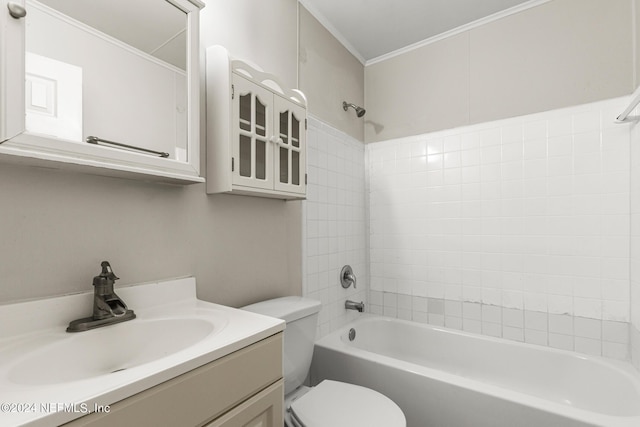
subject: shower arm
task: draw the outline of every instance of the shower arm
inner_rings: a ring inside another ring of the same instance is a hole
[[[365,109],[352,103],[348,103],[344,100],[342,105],[345,112],[346,111],[347,111],[349,107],[352,107],[356,112],[358,118],[362,117],[365,115],[366,111]]]

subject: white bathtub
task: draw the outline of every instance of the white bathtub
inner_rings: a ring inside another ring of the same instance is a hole
[[[408,427],[470,427],[611,426],[640,427],[640,378],[630,365],[555,349],[514,342],[401,320],[370,316],[365,316],[316,342],[310,380],[315,384],[324,379],[335,379],[372,388],[388,396],[400,406],[406,415]],[[349,342],[348,333],[352,327],[356,332],[355,340]]]

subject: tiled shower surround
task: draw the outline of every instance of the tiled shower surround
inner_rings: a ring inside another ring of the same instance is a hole
[[[357,140],[311,117],[308,122],[308,177],[307,200],[303,203],[305,227],[305,258],[303,294],[322,301],[322,309],[320,313],[318,336],[322,336],[341,326],[359,314],[353,311],[345,311],[344,304],[347,299],[367,302],[368,278],[366,230],[364,145]],[[350,264],[357,278],[357,288],[342,289],[339,280],[339,274],[342,266]]]
[[[630,124],[614,124],[614,120],[629,102],[624,98],[366,145],[370,227],[370,310],[381,314],[437,324],[522,341],[621,358],[627,357],[630,298],[629,260],[630,256]]]
[[[640,369],[640,309],[630,313],[630,301],[640,301],[640,245],[632,244],[640,233],[640,185],[634,177],[640,169],[640,150],[632,146],[640,142],[640,131],[629,124],[614,124],[613,119],[627,106],[628,97],[516,118],[366,145],[313,118],[309,119],[308,196],[304,204],[305,238],[304,294],[322,301],[319,337],[339,327],[359,314],[343,310],[346,298],[366,302],[367,312],[454,328],[519,341],[623,359],[633,354],[634,364]],[[343,264],[351,264],[358,278],[358,289],[342,290],[337,277]]]

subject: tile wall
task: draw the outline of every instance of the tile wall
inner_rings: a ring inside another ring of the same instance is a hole
[[[366,230],[365,185],[365,166],[364,144],[310,116],[308,123],[308,176],[307,199],[303,203],[305,227],[305,252],[303,295],[320,300],[323,304],[319,319],[318,338],[334,330],[357,316],[357,312],[344,310],[344,302],[348,299],[367,302],[368,276]],[[340,270],[346,264],[351,265],[357,278],[357,288],[343,289],[339,281]]]
[[[630,326],[628,322],[602,320],[569,315],[504,307],[476,302],[447,300],[439,298],[429,298],[371,290],[369,297],[369,309],[372,313],[424,323],[522,342],[578,352],[591,355],[622,359],[629,359]]]
[[[630,314],[630,125],[614,124],[613,120],[628,104],[624,98],[366,145],[369,217],[371,309],[380,313],[520,340],[620,357],[626,355]]]

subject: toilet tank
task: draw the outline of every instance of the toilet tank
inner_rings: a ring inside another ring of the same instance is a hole
[[[249,305],[241,308],[245,310],[282,319],[287,323],[284,333],[283,367],[285,384],[285,395],[302,385],[307,376],[310,366],[313,353],[318,316],[321,306],[321,302],[308,298],[292,296],[268,300]]]

